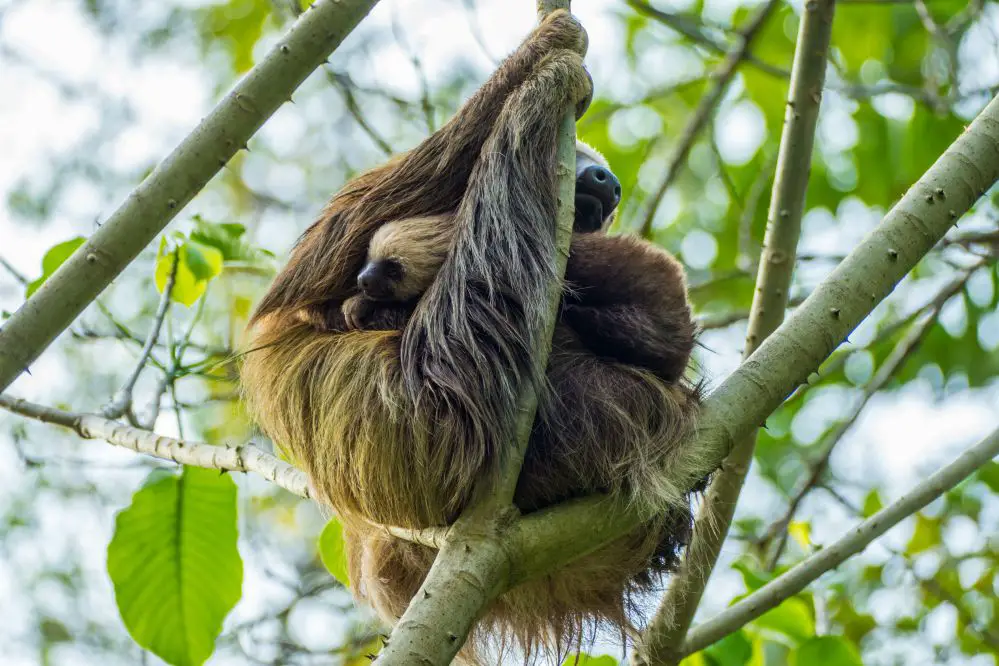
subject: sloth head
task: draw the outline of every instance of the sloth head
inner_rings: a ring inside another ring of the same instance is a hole
[[[357,290],[371,300],[403,302],[417,298],[428,289],[450,250],[454,227],[449,215],[440,215],[403,219],[384,224],[374,234],[369,245],[367,260],[357,278]],[[602,155],[585,143],[577,141],[574,232],[579,233],[597,232],[607,228],[613,220],[615,211],[621,197],[621,186]]]
[[[621,199],[621,186],[619,181],[611,170],[605,158],[589,145],[577,140],[576,153],[576,178],[574,231],[578,233],[594,232],[606,229],[613,221],[616,208]]]

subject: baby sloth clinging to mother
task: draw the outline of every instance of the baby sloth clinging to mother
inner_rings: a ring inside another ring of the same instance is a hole
[[[513,502],[525,515],[573,498],[603,493],[629,501],[649,516],[642,526],[542,578],[526,581],[502,594],[482,614],[464,654],[472,656],[483,643],[518,644],[528,652],[577,646],[594,627],[629,628],[632,595],[649,590],[672,568],[691,527],[689,496],[714,466],[686,446],[699,405],[699,390],[684,377],[696,336],[682,267],[670,254],[636,237],[605,235],[621,197],[620,185],[602,156],[578,144],[574,232],[548,365],[540,363],[554,267],[557,200],[557,134],[567,107],[582,115],[593,91],[583,60],[588,38],[568,12],[553,11],[447,123],[417,147],[347,182],[303,235],[254,314],[241,376],[248,409],[263,429],[308,476],[317,500],[331,507],[343,523],[352,591],[391,624],[400,618],[423,581],[437,551],[393,536],[385,525],[419,529],[453,524],[479,487],[494,481],[504,459],[514,453],[521,395],[528,382],[538,388],[539,404]]]
[[[454,221],[447,214],[398,220],[385,224],[376,231],[367,249],[367,261],[357,277],[358,294],[344,302],[343,313],[348,327],[356,329],[388,329],[401,328],[406,316],[433,281],[450,249],[455,231]],[[577,140],[574,227],[576,233],[605,231],[614,220],[617,206],[621,199],[621,185],[602,155],[588,144]]]

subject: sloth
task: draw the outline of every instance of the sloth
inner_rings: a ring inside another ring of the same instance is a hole
[[[420,296],[428,289],[446,257],[454,235],[455,224],[448,214],[392,221],[379,228],[373,236],[368,248],[366,264],[357,277],[358,294],[346,300],[342,309],[347,327],[354,329],[401,329]],[[576,172],[574,199],[574,232],[578,234],[605,230],[613,223],[617,206],[621,199],[621,185],[603,155],[591,146],[577,139],[575,160]]]
[[[240,376],[248,411],[264,431],[308,475],[316,499],[333,510],[343,522],[352,591],[391,624],[402,615],[433,562],[435,550],[391,536],[385,526],[420,528],[451,525],[478,489],[488,488],[507,457],[516,451],[516,423],[522,391],[533,384],[540,401],[514,500],[524,514],[576,497],[606,492],[632,502],[650,517],[641,527],[550,575],[507,591],[484,611],[462,653],[469,660],[489,643],[561,651],[576,645],[601,625],[629,632],[634,596],[652,589],[673,567],[691,528],[689,495],[712,470],[706,458],[684,448],[699,407],[699,388],[684,377],[695,337],[682,267],[670,254],[633,237],[603,235],[620,198],[620,188],[603,159],[578,147],[575,231],[548,367],[539,362],[554,270],[557,193],[557,136],[564,110],[575,107],[577,119],[589,103],[593,84],[581,61],[587,45],[585,31],[569,13],[557,10],[544,21],[442,128],[411,150],[347,182],[304,233],[254,313]]]

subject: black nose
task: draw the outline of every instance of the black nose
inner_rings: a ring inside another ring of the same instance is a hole
[[[359,290],[371,298],[383,298],[390,294],[389,282],[383,262],[369,262],[358,275],[357,280],[357,285]]]
[[[592,195],[599,199],[604,209],[604,214],[608,215],[616,206],[619,202],[621,197],[621,189],[620,182],[609,169],[599,165],[591,165],[582,170],[577,177],[576,185],[577,193]]]

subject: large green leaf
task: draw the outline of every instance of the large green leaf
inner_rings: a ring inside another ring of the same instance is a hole
[[[108,548],[108,569],[123,622],[136,643],[174,666],[197,666],[204,663],[212,653],[224,619],[241,596],[243,565],[237,549],[237,492],[232,479],[215,471],[186,466],[179,475],[154,472],[134,495],[131,505],[117,515],[114,535]]]
[[[27,285],[25,296],[27,298],[31,296],[78,248],[84,244],[86,238],[79,236],[58,244],[50,248],[45,254],[42,261],[42,275],[37,279]]]
[[[821,636],[809,640],[797,648],[791,655],[790,662],[791,666],[864,666],[862,661],[855,645],[844,638],[836,636]]]
[[[984,483],[994,492],[999,493],[999,463],[993,462],[989,462],[977,471],[977,479]]]

